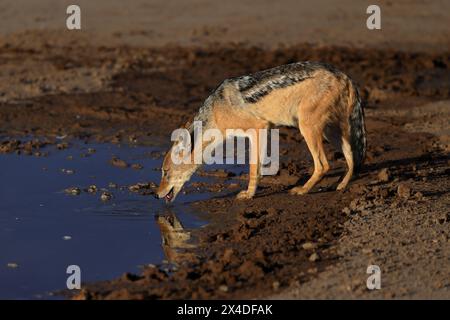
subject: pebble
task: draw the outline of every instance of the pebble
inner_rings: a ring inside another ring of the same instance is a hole
[[[383,168],[378,174],[378,180],[382,182],[388,182],[390,179],[390,174],[388,169],[387,168]]]
[[[63,169],[65,168],[61,169],[61,172],[65,174],[72,175],[70,174],[74,174],[74,170],[70,169]]]
[[[228,286],[224,285],[220,285],[222,286],[219,286],[219,290],[223,292],[228,292]]]
[[[103,192],[101,195],[100,199],[103,201],[108,201],[112,198],[112,194],[108,192]]]
[[[116,167],[123,168],[127,168],[128,166],[128,164],[123,160],[116,157],[113,157],[110,161],[111,164]]]
[[[138,183],[134,185],[132,185],[128,187],[129,191],[134,192],[138,192],[139,190],[150,189],[155,186],[151,183]]]
[[[70,236],[63,236],[63,240],[70,240],[73,238]]]
[[[318,272],[318,268],[310,268],[306,271],[309,272],[307,273],[314,274]]]
[[[133,164],[132,163],[131,168],[135,170],[139,170],[143,169],[143,166],[140,164],[139,164],[135,163],[137,164]]]
[[[111,182],[109,184],[109,188],[116,188],[119,186],[115,183]]]
[[[278,290],[280,286],[280,283],[278,281],[274,281],[272,284],[272,288],[275,290]]]
[[[350,215],[351,213],[351,212],[350,208],[346,207],[345,206],[342,210],[342,214],[343,213],[346,215]]]
[[[7,267],[10,268],[18,268],[18,264],[16,263],[7,263]]]
[[[411,191],[410,187],[409,187],[405,184],[402,183],[398,185],[397,189],[397,193],[399,197],[404,198],[406,199],[410,197]]]
[[[314,262],[319,260],[320,258],[318,254],[317,253],[313,253],[309,258],[309,261]]]
[[[72,195],[79,195],[81,192],[80,188],[76,187],[72,187],[65,189],[65,192]]]
[[[305,250],[311,250],[315,248],[316,248],[316,244],[315,244],[311,242],[307,242],[303,244],[302,247]]]
[[[62,150],[67,149],[68,147],[68,143],[66,142],[61,142],[63,143],[59,143],[56,145],[57,149]]]
[[[423,194],[420,192],[416,192],[414,196],[415,196],[415,198],[419,200],[423,200],[424,198]]]
[[[90,193],[96,193],[97,191],[97,187],[96,185],[92,185],[88,187],[87,191]]]

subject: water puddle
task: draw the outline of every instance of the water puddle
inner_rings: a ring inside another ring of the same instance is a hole
[[[52,298],[47,293],[65,288],[68,275],[65,271],[69,265],[79,265],[83,282],[111,279],[126,272],[138,272],[143,264],[160,263],[165,259],[173,259],[176,252],[171,248],[190,245],[183,243],[191,237],[187,230],[206,224],[194,213],[189,211],[188,202],[211,197],[206,191],[181,195],[169,212],[164,203],[152,196],[129,191],[129,186],[139,183],[159,183],[160,173],[158,169],[162,160],[153,156],[154,148],[106,144],[86,144],[77,140],[64,150],[48,147],[49,156],[41,157],[11,154],[0,154],[0,297],[9,299]],[[110,161],[114,156],[130,165],[125,169],[111,165]],[[207,181],[212,178],[198,176],[193,181]],[[72,193],[64,191],[71,187],[80,189]],[[101,199],[105,192],[106,202]]]

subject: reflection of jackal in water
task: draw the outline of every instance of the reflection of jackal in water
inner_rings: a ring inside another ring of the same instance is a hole
[[[192,244],[188,243],[191,238],[190,232],[184,230],[183,226],[177,217],[173,214],[169,214],[165,215],[157,215],[156,220],[161,232],[162,241],[162,245],[163,249],[168,261],[178,263],[192,256],[192,254],[187,252],[184,250],[196,247]]]
[[[274,68],[249,75],[225,80],[206,100],[193,121],[201,121],[204,130],[212,128],[220,130],[225,138],[227,129],[265,129],[272,125],[294,126],[299,128],[311,153],[314,163],[314,173],[304,185],[293,188],[290,193],[300,195],[307,193],[330,170],[323,144],[325,138],[335,147],[343,152],[348,166],[348,171],[336,189],[341,190],[347,186],[353,174],[360,169],[365,155],[366,143],[363,111],[358,91],[349,77],[329,65],[310,62],[300,62]],[[189,179],[199,166],[192,158],[190,163],[175,164],[171,158],[170,150],[164,160],[162,168],[162,177],[157,196],[173,201],[185,182]],[[257,151],[256,164],[250,164],[248,189],[237,194],[239,199],[248,199],[254,196],[260,174],[260,156]],[[203,150],[207,143],[200,141],[194,141],[193,148]],[[260,148],[258,134],[252,141],[252,148]],[[187,128],[192,134],[193,125],[188,123]],[[179,142],[175,142],[173,148]]]

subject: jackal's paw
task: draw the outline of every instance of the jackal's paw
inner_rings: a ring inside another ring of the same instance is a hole
[[[339,191],[344,191],[347,186],[347,183],[345,183],[341,182],[337,187],[336,190]]]
[[[289,192],[291,195],[303,195],[309,192],[308,191],[308,190],[302,187],[296,187],[292,188]]]
[[[241,200],[245,200],[253,198],[253,195],[255,194],[248,192],[250,191],[244,190],[240,192],[239,192],[236,197],[236,199]]]

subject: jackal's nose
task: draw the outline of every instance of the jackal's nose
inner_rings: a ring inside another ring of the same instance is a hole
[[[160,199],[164,198],[164,192],[165,191],[156,190],[154,193],[154,197],[158,199]],[[163,195],[161,195],[162,193]]]

